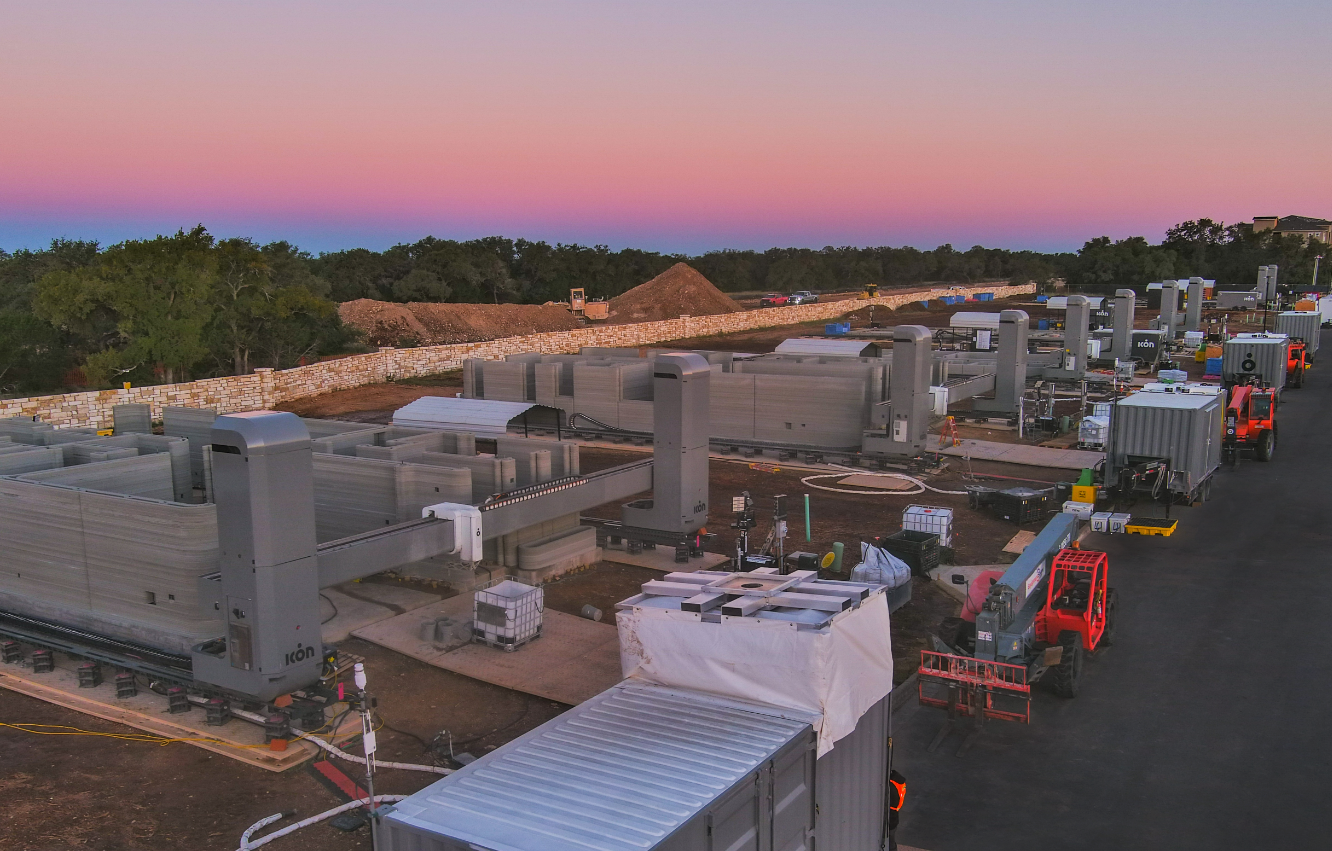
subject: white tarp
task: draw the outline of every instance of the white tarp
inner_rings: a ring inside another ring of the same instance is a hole
[[[830,751],[838,740],[852,732],[861,716],[891,691],[893,668],[886,595],[878,590],[856,608],[841,613],[824,629],[800,629],[792,622],[745,617],[724,617],[720,623],[705,622],[700,614],[642,606],[617,612],[623,676],[668,687],[694,690],[769,705],[794,709],[817,715],[818,756]]]
[[[888,551],[873,546],[866,542],[861,542],[861,562],[852,570],[851,581],[882,585],[892,588],[896,588],[911,581],[911,569],[906,563]]]

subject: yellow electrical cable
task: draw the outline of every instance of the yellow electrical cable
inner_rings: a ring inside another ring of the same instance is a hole
[[[163,746],[174,743],[204,742],[238,748],[267,749],[269,745],[245,745],[209,737],[170,738],[148,734],[118,734],[84,730],[66,725],[26,724],[13,724],[0,722],[0,726],[39,735],[92,736],[159,745]],[[29,728],[46,728],[44,729],[27,729]]]

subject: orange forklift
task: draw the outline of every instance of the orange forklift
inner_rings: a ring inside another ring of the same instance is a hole
[[[1307,344],[1302,338],[1293,337],[1289,339],[1288,354],[1288,360],[1287,385],[1296,388],[1302,388],[1304,379],[1304,374],[1308,364]]]
[[[1276,394],[1273,388],[1263,386],[1257,375],[1240,375],[1229,391],[1229,400],[1224,419],[1223,456],[1233,466],[1237,465],[1241,453],[1251,453],[1258,461],[1267,462],[1271,460],[1277,443],[1276,407]]]

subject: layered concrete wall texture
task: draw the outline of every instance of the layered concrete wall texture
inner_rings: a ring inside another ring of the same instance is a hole
[[[0,417],[34,417],[58,427],[111,428],[114,405],[139,403],[151,405],[153,419],[160,419],[165,406],[210,407],[219,413],[270,408],[283,401],[395,379],[429,375],[459,368],[467,358],[496,359],[525,351],[549,354],[575,353],[584,347],[637,347],[684,339],[830,319],[871,304],[893,309],[913,302],[945,296],[990,292],[998,299],[1035,293],[1035,285],[948,287],[884,295],[867,301],[839,301],[643,323],[591,326],[573,331],[543,333],[475,343],[385,350],[279,371],[260,367],[251,375],[206,379],[187,383],[32,397],[0,401]]]

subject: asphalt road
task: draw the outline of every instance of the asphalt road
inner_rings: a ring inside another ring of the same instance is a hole
[[[1179,529],[1171,538],[1091,535],[1083,546],[1108,551],[1120,609],[1115,645],[1087,662],[1080,697],[1065,701],[1038,686],[1032,703],[1031,726],[991,720],[968,754],[956,756],[962,737],[955,731],[933,755],[925,751],[943,721],[943,712],[907,704],[895,721],[896,762],[908,778],[909,790],[898,841],[932,851],[1067,849],[1263,849],[1332,847],[1326,814],[1332,807],[1332,630],[1326,629],[1332,595],[1332,347],[1324,361],[1308,372],[1305,389],[1288,391],[1278,413],[1279,445],[1273,462],[1241,461],[1238,470],[1221,469],[1208,504],[1177,510]]]

